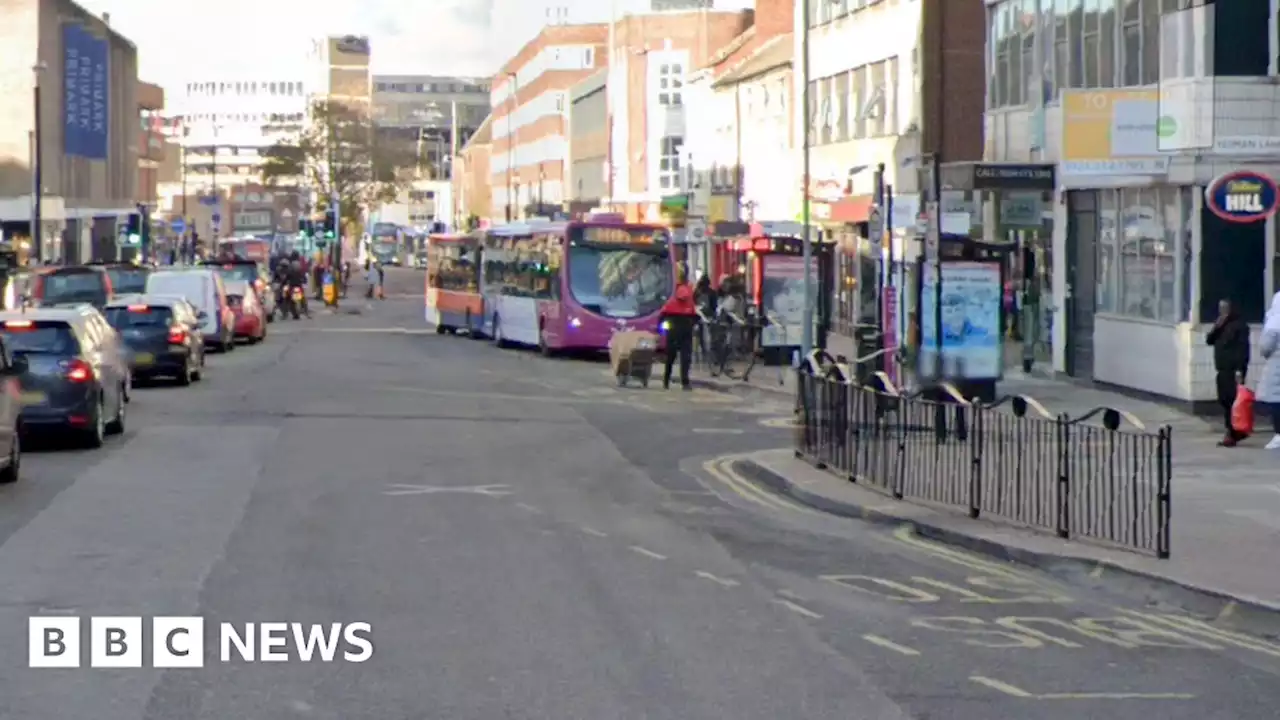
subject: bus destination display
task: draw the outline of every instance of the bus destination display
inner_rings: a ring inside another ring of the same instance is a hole
[[[581,229],[581,240],[588,243],[611,244],[661,244],[667,242],[668,236],[666,230],[658,229],[631,228],[598,226],[588,226]]]

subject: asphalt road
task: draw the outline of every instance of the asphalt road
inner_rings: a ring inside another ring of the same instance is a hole
[[[1280,703],[1280,644],[1231,634],[1158,607],[1131,607],[1102,590],[1065,587],[1040,574],[933,545],[887,529],[817,514],[756,489],[730,471],[731,454],[787,443],[786,402],[763,396],[615,388],[600,362],[557,360],[422,331],[421,301],[392,299],[351,314],[274,324],[267,344],[212,358],[207,380],[193,388],[139,390],[127,434],[104,451],[32,453],[23,483],[0,490],[0,643],[0,718],[118,720],[224,720],[228,718],[702,720],[857,719],[1013,720],[1273,718]],[[30,615],[204,616],[207,635],[203,669],[28,669],[24,653]],[[310,662],[221,662],[216,623],[370,623],[374,654],[364,662]]]

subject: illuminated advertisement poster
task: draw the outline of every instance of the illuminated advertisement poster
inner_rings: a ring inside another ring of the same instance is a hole
[[[942,375],[947,378],[978,380],[1001,378],[1003,365],[1000,326],[1001,305],[1003,294],[999,266],[992,263],[952,262],[942,264]],[[921,320],[920,374],[926,377],[934,376],[937,351],[937,303],[934,267],[929,263],[922,271]]]

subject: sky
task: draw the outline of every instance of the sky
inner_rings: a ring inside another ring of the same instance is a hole
[[[503,11],[503,22],[493,23],[494,0],[215,0],[76,0],[94,14],[110,13],[112,26],[138,45],[141,79],[171,88],[199,79],[259,70],[267,74],[300,72],[311,40],[328,35],[369,35],[374,72],[391,74],[490,75],[513,50],[511,44],[530,27],[529,22],[543,14],[543,0],[524,0],[524,8]]]

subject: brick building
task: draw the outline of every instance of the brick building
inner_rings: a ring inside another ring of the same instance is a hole
[[[703,65],[719,50],[752,27],[756,15],[752,10],[720,11],[699,10],[654,12],[630,15],[617,20],[612,29],[612,48],[608,78],[609,126],[609,176],[605,204],[633,220],[660,221],[659,204],[663,197],[683,194],[687,189],[685,137],[687,120],[684,102],[684,82],[693,69]]]
[[[568,154],[567,115],[569,88],[604,65],[608,26],[603,24],[547,26],[501,68],[492,80],[490,128],[492,139],[489,162],[492,205],[500,220],[521,218],[553,208],[558,211],[564,199],[563,187]]]
[[[493,222],[496,216],[502,216],[502,208],[495,208],[493,201],[493,187],[491,183],[490,159],[492,146],[492,116],[488,116],[478,127],[454,160],[455,173],[451,176],[453,204],[448,220],[455,230],[469,230],[473,223],[477,225]]]

